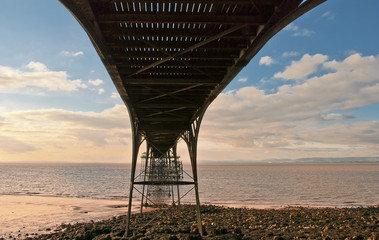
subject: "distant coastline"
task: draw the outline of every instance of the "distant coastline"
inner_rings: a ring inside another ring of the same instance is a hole
[[[265,162],[293,162],[304,163],[308,162],[321,163],[332,163],[353,162],[357,162],[361,163],[366,162],[379,162],[379,157],[355,157],[335,158],[322,158],[317,157],[313,158],[308,158],[288,159],[273,159],[263,161]]]
[[[292,159],[280,158],[274,159],[256,160],[258,161],[250,160],[242,160],[224,161],[220,160],[218,161],[204,160],[200,160],[199,163],[202,164],[243,164],[266,163],[379,163],[379,157],[355,157],[333,158],[323,158],[315,157],[313,158],[302,158]]]
[[[260,160],[204,160],[198,160],[198,164],[244,164],[267,163],[379,163],[379,156],[377,157],[353,157],[331,158],[323,158],[319,157],[307,158],[297,158],[293,159],[283,158],[270,159]],[[30,164],[35,165],[74,165],[83,166],[90,165],[92,166],[97,165],[101,166],[108,165],[119,165],[121,166],[130,165],[129,159],[126,159],[125,162],[82,162],[80,163],[72,161],[62,162],[58,162],[50,161],[46,162],[36,161],[22,161],[18,162],[6,161],[0,161],[0,165],[15,164],[26,165]],[[184,165],[188,161],[184,160]],[[189,159],[188,162],[189,165]]]

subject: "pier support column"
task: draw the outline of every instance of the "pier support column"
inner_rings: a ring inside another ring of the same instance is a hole
[[[177,153],[177,144],[175,144],[175,145],[172,149],[174,159],[176,175],[177,187],[177,191],[178,205],[180,205],[180,199],[179,184],[178,185],[179,179],[179,173]]]
[[[198,138],[201,122],[203,115],[202,113],[201,115],[194,120],[191,124],[190,129],[185,132],[182,136],[186,143],[189,151],[189,155],[190,157],[193,176],[196,201],[196,212],[197,216],[198,230],[201,236],[203,235],[202,223],[201,219],[200,208],[200,204],[198,186],[197,164],[197,146]]]
[[[148,143],[147,141],[146,146],[146,156],[144,168],[144,181],[143,179],[144,183],[146,181],[147,173],[147,169],[150,157],[151,151],[151,147]],[[143,184],[142,194],[141,201],[141,208],[140,212],[142,215],[143,209],[143,205],[145,193],[145,184]]]
[[[132,122],[132,156],[131,175],[130,188],[129,197],[128,210],[126,224],[126,228],[125,235],[129,234],[130,223],[131,211],[132,203],[133,193],[135,178],[135,174],[137,162],[138,154],[139,149],[143,141],[141,132],[140,132],[138,127],[138,123],[134,122]]]

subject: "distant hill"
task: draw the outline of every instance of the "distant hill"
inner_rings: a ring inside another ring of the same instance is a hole
[[[335,158],[320,158],[314,157],[316,158],[308,158],[288,159],[269,159],[262,161],[265,162],[286,162],[291,163],[289,162],[298,163],[308,163],[315,162],[313,163],[333,162],[379,162],[379,157],[355,157]]]
[[[252,163],[326,163],[353,162],[379,162],[379,157],[355,157],[333,158],[320,158],[316,157],[314,158],[309,158],[287,159],[269,159],[257,161],[255,160],[233,160],[235,161],[227,160],[212,161],[208,160],[202,160],[198,163],[208,164],[213,163],[218,164],[216,163],[222,164],[229,163],[227,164],[239,163],[243,163],[247,164]]]

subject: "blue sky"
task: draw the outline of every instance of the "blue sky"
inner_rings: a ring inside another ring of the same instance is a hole
[[[249,64],[239,74],[209,108],[204,119],[199,142],[199,159],[215,161],[258,160],[278,158],[331,157],[379,157],[379,60],[378,1],[368,0],[363,4],[353,0],[330,0],[298,19],[271,39]],[[0,161],[64,161],[87,162],[127,162],[130,157],[130,129],[127,111],[97,54],[84,31],[72,16],[58,1],[44,0],[33,1],[19,0],[2,0],[0,14]],[[184,144],[180,144],[180,150],[184,153]]]

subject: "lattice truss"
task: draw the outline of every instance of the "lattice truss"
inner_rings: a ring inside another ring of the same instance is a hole
[[[173,205],[180,203],[181,196],[180,194],[179,185],[184,184],[192,184],[192,182],[184,181],[184,173],[182,161],[179,160],[181,156],[177,156],[173,151],[163,156],[155,158],[151,152],[144,152],[141,157],[141,164],[139,178],[140,181],[135,182],[135,184],[143,184],[142,192],[141,209],[145,206],[166,204],[172,200]]]

